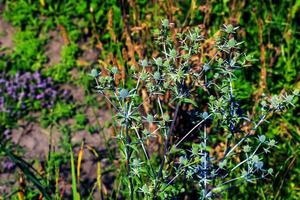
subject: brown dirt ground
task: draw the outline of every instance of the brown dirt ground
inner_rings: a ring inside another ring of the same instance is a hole
[[[50,128],[43,128],[36,123],[21,122],[24,124],[20,124],[19,128],[12,130],[11,137],[13,142],[24,149],[24,153],[21,157],[30,163],[34,160],[42,162],[46,160],[49,151],[50,135],[50,131],[52,131],[52,148],[59,152],[60,150],[59,144],[62,139],[62,133],[55,127],[50,130]],[[105,145],[103,137],[105,133],[107,138],[111,138],[112,130],[104,129],[102,133],[97,133],[91,134],[86,130],[82,130],[71,133],[71,142],[74,148],[73,150],[76,160],[79,150],[80,145],[84,140],[84,144],[88,145],[99,152],[105,151]],[[85,148],[83,155],[81,169],[81,189],[86,193],[89,188],[85,188],[86,185],[92,185],[96,182],[97,170],[97,163],[93,154]],[[104,122],[111,119],[110,114],[105,110],[100,110],[95,113],[93,112],[92,108],[87,108],[85,112],[88,119],[88,123],[92,125],[99,123],[102,128],[104,126]],[[15,168],[12,170],[0,174],[0,192],[9,191],[11,190],[5,187],[6,183],[15,183],[16,186],[18,176],[15,173],[17,169]],[[71,195],[71,183],[70,170],[69,166],[65,166],[66,168],[62,170],[60,180],[64,188],[66,197]],[[106,174],[103,178],[104,187],[109,187],[109,185],[105,186],[105,183],[108,183],[112,178],[112,174]],[[59,123],[70,126],[74,125],[74,119],[63,121]],[[101,163],[102,170],[108,166],[108,161],[102,158]],[[96,189],[94,198],[99,199],[98,193]]]
[[[49,36],[50,36],[50,40],[48,44],[46,45],[46,49],[45,53],[49,60],[46,66],[51,66],[59,63],[60,61],[60,54],[62,47],[64,44],[63,38],[61,36],[58,31],[50,31]]]
[[[10,24],[5,21],[4,21],[2,17],[0,17],[0,47],[5,47],[9,49],[12,49],[13,45],[13,36],[16,31],[15,30]]]

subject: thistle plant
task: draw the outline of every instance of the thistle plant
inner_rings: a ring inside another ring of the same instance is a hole
[[[140,66],[135,66],[130,69],[127,80],[122,82],[118,80],[119,69],[115,67],[100,70],[94,69],[89,74],[95,78],[96,89],[114,109],[118,133],[116,138],[120,149],[120,185],[121,195],[129,199],[165,199],[180,195],[185,192],[187,188],[193,188],[198,191],[200,199],[211,199],[230,187],[242,182],[253,182],[273,174],[272,168],[265,167],[263,158],[276,144],[275,140],[267,138],[263,133],[259,132],[259,128],[273,112],[280,112],[293,105],[293,99],[299,93],[283,94],[263,99],[259,113],[253,115],[243,110],[237,97],[234,85],[236,77],[236,71],[248,66],[252,60],[250,56],[241,51],[243,43],[237,41],[236,36],[237,27],[230,25],[225,25],[215,42],[215,47],[212,51],[214,56],[207,56],[200,52],[201,43],[205,40],[199,28],[192,29],[176,33],[176,38],[171,33],[169,20],[163,20],[156,42],[161,50],[160,55],[150,60],[145,59],[139,62]],[[188,130],[180,128],[182,121],[182,113],[194,111],[195,119],[188,126]],[[149,151],[154,137],[162,139],[158,144],[160,150],[157,154]],[[223,147],[219,153],[215,152],[216,143]],[[191,139],[191,135],[198,134],[198,139]],[[152,109],[145,109],[145,104],[150,105]],[[146,95],[142,95],[142,91],[146,91]],[[204,62],[199,62],[200,56]]]

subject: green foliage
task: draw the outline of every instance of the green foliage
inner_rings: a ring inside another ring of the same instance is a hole
[[[27,162],[21,158],[15,155],[9,150],[6,150],[0,143],[0,152],[4,151],[7,156],[16,164],[25,175],[34,185],[43,195],[45,199],[50,200],[49,189],[46,185],[45,182],[44,177],[39,176],[38,178],[36,174]]]
[[[87,96],[83,102],[58,102],[53,109],[41,109],[41,104],[36,100],[28,102],[33,109],[18,118],[13,118],[6,112],[0,112],[0,131],[17,127],[20,121],[32,120],[31,114],[36,115],[43,127],[56,127],[63,135],[60,144],[63,153],[48,157],[49,184],[55,185],[52,181],[59,176],[58,171],[64,168],[54,160],[69,164],[69,149],[72,133],[80,129],[85,129],[96,135],[101,130],[100,126],[89,125],[82,108],[90,106],[95,110],[106,107],[104,101],[95,106],[95,96],[90,93],[94,85],[93,79],[98,78],[99,84],[96,90],[111,89],[117,86],[116,95],[111,101],[119,100],[127,103],[130,98],[135,105],[143,103],[142,94],[135,91],[136,76],[140,76],[140,84],[149,83],[142,86],[148,91],[149,98],[154,105],[150,110],[160,109],[157,101],[151,98],[168,90],[172,92],[170,100],[166,106],[161,98],[163,114],[150,113],[144,116],[135,112],[129,114],[125,109],[113,119],[122,122],[116,125],[114,121],[107,122],[105,128],[114,127],[115,132],[128,121],[135,124],[141,120],[156,124],[163,130],[170,125],[176,108],[168,108],[180,101],[181,108],[193,108],[187,112],[193,113],[195,108],[203,112],[195,114],[197,119],[205,119],[212,110],[216,111],[212,127],[221,123],[224,130],[220,137],[210,136],[211,144],[226,144],[226,140],[232,137],[222,137],[230,132],[231,127],[228,123],[238,124],[242,122],[237,116],[238,110],[234,111],[232,120],[227,120],[230,113],[230,99],[226,95],[230,89],[226,83],[231,70],[220,67],[225,58],[219,60],[213,64],[208,62],[213,54],[211,42],[222,24],[234,24],[223,27],[227,34],[235,32],[236,36],[220,43],[219,51],[229,52],[233,49],[243,50],[246,46],[247,53],[240,55],[235,63],[227,62],[235,66],[243,58],[249,67],[234,71],[231,82],[239,109],[255,113],[253,120],[257,123],[270,107],[278,112],[268,116],[268,123],[256,130],[258,137],[250,141],[241,150],[241,154],[253,152],[256,146],[264,139],[269,142],[276,140],[276,150],[264,157],[260,156],[264,149],[258,150],[259,159],[250,159],[249,165],[255,164],[261,165],[259,158],[263,158],[265,167],[273,167],[273,174],[263,181],[247,182],[239,183],[239,187],[232,187],[223,191],[224,199],[299,199],[300,194],[296,184],[300,181],[299,161],[295,158],[299,157],[299,114],[296,109],[286,109],[282,104],[299,107],[299,97],[294,96],[294,101],[290,101],[294,88],[299,88],[300,52],[298,19],[300,4],[298,0],[284,1],[196,1],[148,1],[144,0],[128,1],[108,1],[42,0],[38,1],[26,0],[11,1],[6,0],[1,3],[2,17],[14,26],[13,48],[0,48],[0,69],[5,74],[15,74],[19,71],[24,72],[42,71],[44,75],[54,78],[55,82],[63,85],[72,84],[83,86]],[[198,88],[191,93],[182,93],[176,86],[182,79],[189,78],[189,66],[176,69],[174,62],[182,51],[195,50],[199,44],[189,44],[178,50],[179,45],[173,40],[176,33],[186,30],[191,30],[196,27],[202,27],[189,35],[193,39],[199,32],[204,39],[205,48],[198,57],[199,62],[188,53],[182,56],[183,60],[193,59],[192,66],[196,63],[207,76],[207,80],[219,80],[206,85],[207,82],[195,81],[201,75],[194,72],[191,77],[192,83],[207,87],[216,84],[221,88],[211,91],[209,87],[204,90]],[[165,191],[158,194],[160,199],[195,197],[194,191],[198,190],[200,186],[194,187],[196,178],[192,176],[192,169],[201,157],[196,153],[201,147],[191,146],[190,152],[172,148],[172,155],[180,155],[167,161],[166,170],[162,170],[162,180],[168,175],[179,173],[177,159],[181,158],[182,164],[193,163],[183,178],[171,184],[161,183],[161,188],[166,187]],[[132,159],[142,150],[141,143],[155,140],[151,132],[138,126],[140,140],[133,129],[128,130],[135,136],[129,135],[135,140],[128,146],[124,130],[122,137],[117,138],[121,147],[121,155],[110,155],[110,161],[120,159],[122,164],[113,169],[115,190],[101,197],[106,200],[112,193],[112,199],[128,196],[130,180],[121,178],[127,175],[126,152],[132,151]],[[135,198],[145,193],[145,198],[153,199],[154,185],[158,184],[150,169],[143,166],[147,164],[141,151],[140,160],[134,159],[131,175]],[[56,32],[67,43],[61,44],[60,62],[49,67],[46,54],[48,41],[50,42],[52,32]],[[165,51],[170,59],[165,63],[163,55],[156,56],[163,48],[152,41],[159,36],[161,21],[165,28],[172,29],[174,35],[163,39],[169,44]],[[99,54],[97,58],[90,63],[80,66],[79,58],[88,49],[96,49]],[[35,190],[36,186],[28,184],[25,199],[38,198],[40,192]],[[157,166],[162,160],[161,151],[153,153],[150,162]],[[190,143],[202,141],[191,132],[191,139],[183,143],[183,149],[189,147]],[[219,168],[233,168],[235,161],[220,162]],[[183,137],[184,132],[176,128],[173,135],[175,141]],[[85,76],[95,63],[100,63],[99,72],[93,71],[90,76]],[[180,119],[196,120],[179,110]],[[62,125],[64,120],[74,121],[73,126]],[[148,176],[154,179],[153,183],[144,184]],[[207,89],[212,95],[219,94],[216,98],[208,98]],[[60,199],[60,190],[56,190],[56,199]],[[81,186],[77,185],[78,192],[83,194]],[[161,131],[163,140],[167,132]],[[268,143],[264,143],[264,148],[268,151]],[[213,151],[212,147],[207,147],[206,151]],[[211,107],[202,107],[209,102]],[[182,126],[191,125],[183,121]],[[145,60],[154,56],[155,60]],[[17,195],[13,194],[12,198],[17,199]],[[1,42],[4,34],[0,33]],[[139,67],[137,60],[142,60]],[[242,161],[248,157],[241,156]],[[106,148],[113,146],[107,143]],[[144,104],[137,109],[142,110]],[[21,108],[15,105],[15,110]],[[219,129],[213,129],[214,134]],[[4,199],[11,198],[4,195]],[[241,39],[244,43],[238,44]],[[287,112],[281,115],[282,110]],[[1,132],[0,139],[4,138]],[[200,192],[198,196],[204,195]]]
[[[61,62],[44,70],[44,73],[49,76],[53,77],[54,80],[58,82],[65,82],[71,79],[70,71],[76,67],[76,57],[78,53],[79,50],[77,44],[73,43],[72,44],[63,46],[61,53]]]
[[[80,199],[79,194],[77,191],[76,177],[75,164],[74,158],[72,150],[72,148],[70,148],[70,157],[71,167],[72,183],[72,188],[73,200],[78,200]]]
[[[272,139],[267,140],[266,135],[258,135],[257,142],[250,137],[255,134],[259,127],[271,113],[281,111],[291,106],[296,107],[293,103],[299,92],[295,90],[292,94],[275,95],[262,102],[262,106],[257,118],[253,116],[249,118],[243,114],[235,95],[235,88],[232,83],[236,79],[235,71],[248,65],[249,60],[248,56],[239,51],[242,43],[235,40],[235,33],[238,28],[231,25],[224,25],[223,32],[216,40],[216,53],[203,66],[200,70],[194,69],[191,58],[199,53],[200,44],[204,39],[198,28],[181,33],[177,33],[176,41],[170,37],[170,26],[168,20],[162,20],[162,28],[157,38],[157,44],[161,46],[161,54],[152,61],[140,60],[141,71],[133,74],[136,80],[136,85],[122,85],[117,87],[115,81],[116,70],[109,75],[103,75],[94,68],[89,75],[96,79],[96,88],[100,94],[104,96],[108,103],[114,108],[116,121],[119,126],[118,133],[119,147],[121,156],[120,161],[124,166],[124,172],[120,175],[123,196],[131,199],[151,197],[155,199],[159,197],[162,199],[176,196],[192,187],[199,193],[199,198],[206,199],[211,199],[228,188],[240,183],[257,181],[273,174],[273,168],[264,169],[263,154],[269,153],[271,148],[275,147],[276,142]],[[208,105],[210,114],[203,112],[201,120],[191,122],[197,125],[192,125],[180,140],[173,144],[170,142],[179,111],[183,103],[195,106],[195,92],[199,89],[206,90],[209,102],[202,102],[202,106],[194,109],[200,112]],[[144,143],[153,133],[147,134],[147,124],[157,124],[157,130],[164,139],[162,145],[163,153],[160,157],[160,164],[152,161]],[[152,113],[157,117],[155,122],[152,114],[148,114],[145,118],[139,109],[144,103],[139,101],[138,93],[140,88],[146,88],[150,98],[154,103]],[[179,152],[171,153],[171,149],[178,148],[191,133],[204,123],[203,132],[199,138],[200,142],[189,144]],[[227,139],[222,158],[213,155],[214,146],[209,147],[211,141],[221,143],[222,137]],[[172,120],[166,113],[172,112],[159,100],[168,94],[172,97],[169,102],[175,109]],[[212,120],[211,130],[221,135],[207,137],[206,128],[207,120]],[[186,185],[182,185],[180,190],[175,189],[180,179],[187,179],[191,182]],[[243,126],[250,126],[251,130],[243,131]],[[175,42],[178,42],[177,50],[175,48]],[[185,84],[188,79],[191,85]],[[141,119],[146,119],[146,125]],[[136,192],[142,190],[142,194]],[[190,156],[188,152],[193,152]]]
[[[66,102],[58,102],[54,107],[54,108],[50,110],[50,112],[46,110],[42,112],[41,122],[45,127],[55,123],[59,122],[59,120],[68,118],[72,116],[74,112],[74,105],[65,103]]]
[[[12,24],[16,26],[22,26],[25,24],[30,23],[35,25],[39,25],[37,23],[38,18],[35,17],[35,13],[38,9],[38,4],[32,4],[28,1],[26,0],[22,0],[18,2],[7,1],[6,4],[6,13],[5,11],[4,16],[7,20],[11,21]],[[10,13],[14,13],[13,15]]]
[[[28,71],[26,70],[32,71],[30,70],[35,71],[40,69],[45,62],[46,60],[46,56],[44,55],[44,51],[43,46],[45,43],[45,39],[41,38],[35,32],[28,30],[24,30],[26,31],[21,31],[16,33],[14,36],[14,50],[11,56],[11,58],[13,61],[12,67],[14,71],[21,70]]]

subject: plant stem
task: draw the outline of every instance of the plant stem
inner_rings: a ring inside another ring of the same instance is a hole
[[[127,175],[129,180],[130,194],[130,199],[133,200],[133,187],[132,178],[130,174],[130,158],[131,154],[130,149],[130,142],[131,144],[129,133],[128,120],[126,117],[125,126],[126,142],[126,150],[127,154],[126,152],[127,162]]]
[[[198,127],[210,117],[213,115],[211,114],[210,113],[207,117],[194,126],[182,139],[174,145],[175,148],[190,134]]]
[[[157,181],[161,178],[163,169],[165,162],[166,159],[165,158],[168,151],[169,141],[172,135],[173,129],[175,128],[175,124],[177,117],[180,105],[181,102],[179,101],[176,106],[175,112],[173,118],[171,126],[169,130],[169,134],[166,137],[164,147],[164,151],[162,159],[159,170],[157,177]],[[154,193],[154,199],[156,199],[157,198],[158,182],[156,182],[156,186],[155,184],[153,195]],[[161,105],[160,102],[159,98],[158,97],[159,105]]]
[[[204,149],[205,153],[204,156],[205,154],[204,168],[205,172],[204,173],[204,195],[203,195],[205,198],[207,191],[207,154],[208,154],[206,150],[207,141],[206,126],[204,126]]]
[[[255,126],[252,131],[252,133],[251,131],[248,133],[241,139],[240,140],[233,148],[228,151],[228,153],[223,157],[225,158],[229,156],[244,140],[246,140],[251,133],[253,134],[254,134],[254,133],[259,126],[265,119],[267,115],[266,113],[265,115],[263,115],[259,121]]]
[[[236,169],[243,164],[249,160],[252,159],[255,154],[261,145],[263,143],[259,143],[259,144],[255,150],[251,155],[252,156],[250,156],[243,161],[241,162],[232,169],[231,170],[230,172],[234,171]]]
[[[151,170],[153,176],[155,176],[155,174],[150,160],[149,155],[144,145],[141,137],[140,136],[136,127],[134,127],[134,129],[137,135],[141,145],[146,159],[149,164],[149,166]]]

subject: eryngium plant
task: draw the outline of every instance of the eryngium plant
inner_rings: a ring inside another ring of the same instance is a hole
[[[176,34],[176,40],[170,32],[170,25],[168,20],[163,20],[161,29],[156,41],[162,51],[159,56],[150,61],[142,60],[138,71],[136,66],[129,70],[129,77],[122,83],[117,79],[119,71],[117,67],[103,69],[100,73],[94,68],[90,75],[95,78],[97,91],[110,103],[115,111],[115,119],[118,124],[118,133],[117,138],[120,149],[121,171],[127,172],[121,178],[120,190],[123,196],[132,199],[164,199],[177,196],[191,188],[198,191],[199,199],[209,199],[238,183],[245,182],[254,182],[274,173],[272,168],[265,168],[263,158],[276,144],[275,140],[269,139],[264,135],[256,133],[259,127],[273,112],[279,112],[293,105],[294,96],[299,94],[296,90],[293,94],[284,94],[263,99],[259,113],[252,115],[242,109],[235,95],[234,81],[236,77],[235,72],[249,65],[251,57],[241,52],[242,42],[237,42],[235,34],[238,28],[231,25],[224,25],[221,35],[216,39],[214,53],[209,59],[199,51],[204,38],[198,28],[182,32]],[[154,158],[155,154],[149,151],[151,144],[147,145],[153,136],[163,138],[160,143],[159,162]],[[181,128],[182,112],[193,112],[195,116],[188,128]],[[200,65],[193,60],[201,56],[205,60]],[[198,139],[191,140],[191,134],[199,133]],[[216,144],[222,147],[216,155],[215,150]]]

